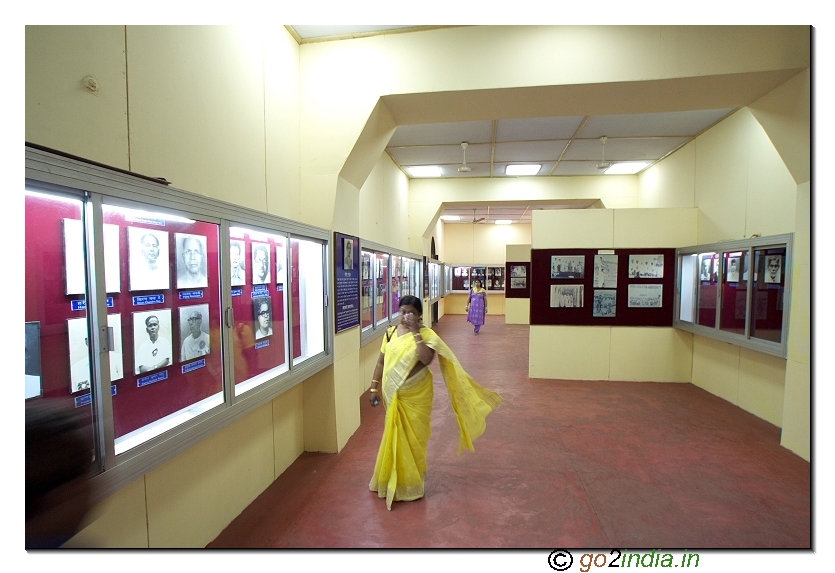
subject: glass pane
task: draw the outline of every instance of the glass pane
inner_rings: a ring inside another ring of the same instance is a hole
[[[785,279],[786,247],[755,249],[754,254],[754,264],[755,272],[753,289],[754,293],[752,306],[751,337],[781,343],[782,337],[783,314],[785,290]]]
[[[394,255],[392,258],[392,267],[391,292],[392,305],[391,312],[392,316],[399,314],[399,302],[402,295],[401,293],[402,277],[402,257]]]
[[[504,267],[488,267],[488,290],[499,291],[504,290]]]
[[[108,294],[116,320],[114,329],[123,344],[124,374],[113,396],[113,413],[116,453],[120,454],[222,403],[223,371],[220,329],[221,321],[219,274],[219,225],[150,211],[102,205],[105,226],[116,229],[117,245],[112,256],[106,254],[105,276],[119,275],[119,290]]]
[[[230,227],[230,259],[231,297],[234,321],[232,333],[236,396],[262,384],[288,370],[287,315],[287,237],[281,234],[269,233],[246,227]]]
[[[293,362],[297,364],[324,351],[325,347],[324,246],[321,242],[294,238],[291,242],[292,266],[292,276],[291,285],[292,293],[293,331]]]
[[[375,310],[374,315],[376,324],[381,324],[389,319],[388,297],[389,255],[386,253],[376,253],[375,266]]]
[[[698,324],[712,328],[716,328],[716,320],[718,265],[719,260],[717,253],[703,253],[699,255],[699,282],[697,302],[698,316]]]
[[[373,253],[366,251],[362,251],[361,256],[361,326],[363,330],[371,328],[373,324],[372,312],[373,304],[373,279],[371,271],[371,262],[373,257]]]
[[[743,335],[745,334],[745,324],[747,297],[747,271],[743,271],[747,266],[748,255],[747,251],[725,252],[723,258],[722,309],[720,317],[720,329]]]
[[[27,189],[25,195],[25,286],[24,290],[25,350],[25,401],[41,403],[55,399],[64,400],[92,426],[93,420],[92,391],[96,391],[92,370],[90,339],[86,308],[87,291],[83,221],[83,201],[79,198],[39,192],[35,189]],[[121,353],[110,352],[112,377],[121,376]],[[94,443],[90,442],[91,450],[95,451]]]
[[[689,255],[683,255],[681,259],[681,273],[679,311],[679,320],[692,323],[694,322],[696,298],[697,278],[699,266],[698,255],[693,254]]]
[[[453,290],[469,290],[470,267],[453,267]]]

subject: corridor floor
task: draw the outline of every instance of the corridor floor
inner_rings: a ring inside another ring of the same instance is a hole
[[[360,399],[361,425],[339,454],[304,453],[207,547],[212,548],[560,548],[809,548],[811,544],[811,464],[780,446],[780,429],[691,384],[528,379],[528,325],[504,325],[504,316],[490,316],[478,337],[463,316],[447,315],[434,327],[477,382],[502,394],[506,401],[488,419],[486,433],[475,443],[476,451],[457,455],[457,427],[436,361],[432,365],[436,381],[425,498],[412,502],[395,502],[391,510],[368,488],[383,423],[384,407],[371,408],[365,394]]]

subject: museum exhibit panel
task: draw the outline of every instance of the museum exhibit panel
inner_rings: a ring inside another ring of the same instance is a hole
[[[788,301],[791,293],[791,267],[792,235],[788,234],[719,243],[677,249],[677,290],[674,326],[689,331],[785,358],[787,350]]]
[[[97,470],[106,483],[116,484],[147,471],[238,417],[238,411],[263,404],[332,363],[327,299],[329,234],[326,230],[239,207],[170,187],[167,183],[27,146],[25,195],[26,237],[26,399],[71,398],[76,408],[87,411],[94,429]]]
[[[505,289],[505,266],[490,266],[486,265],[464,266],[454,265],[450,266],[451,270],[450,289],[446,292],[451,292],[468,293],[472,287],[474,280],[481,280],[483,288],[488,291],[503,292]]]

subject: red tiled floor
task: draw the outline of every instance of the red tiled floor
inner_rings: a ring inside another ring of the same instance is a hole
[[[476,452],[457,455],[457,428],[437,366],[433,363],[436,385],[425,497],[420,501],[395,503],[391,512],[368,488],[385,411],[360,398],[361,425],[340,454],[305,453],[207,547],[214,548],[603,548],[808,548],[811,544],[810,464],[779,445],[780,429],[690,384],[544,380],[527,378],[528,326],[504,324],[504,316],[491,316],[477,338],[462,316],[445,316],[435,328],[478,382],[501,393],[507,401],[488,418],[488,430],[476,443]]]

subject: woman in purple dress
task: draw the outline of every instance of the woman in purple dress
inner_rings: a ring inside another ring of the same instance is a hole
[[[473,287],[470,293],[466,309],[468,314],[467,321],[474,325],[474,333],[478,335],[481,327],[485,322],[485,317],[487,313],[487,291],[483,288],[480,280],[474,280]]]

